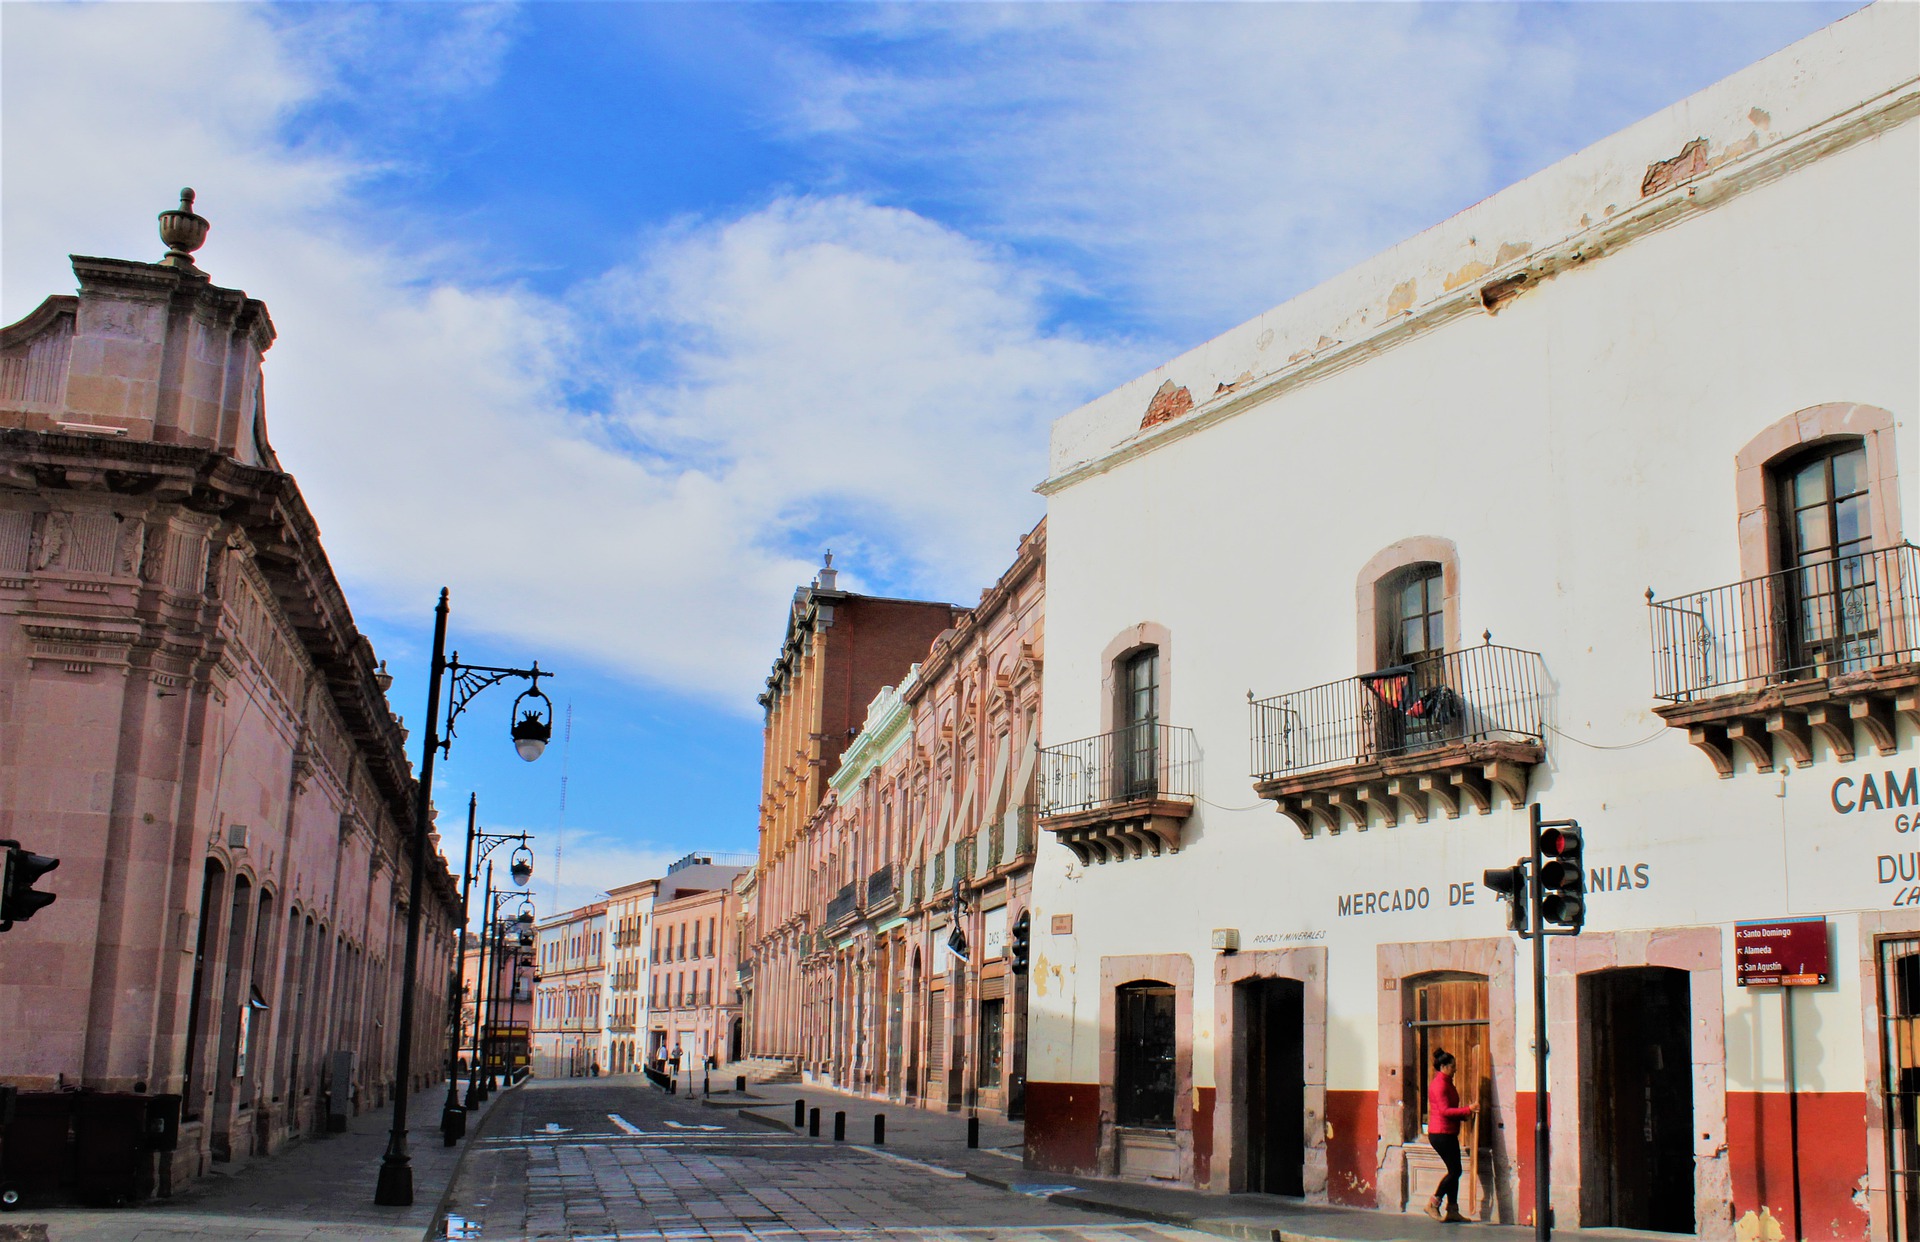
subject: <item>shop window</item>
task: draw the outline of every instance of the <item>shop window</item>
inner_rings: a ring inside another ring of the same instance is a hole
[[[1002,1084],[1003,1059],[1004,999],[982,1000],[979,1009],[979,1052],[978,1056],[979,1086],[984,1089],[998,1088]]]
[[[1116,1078],[1114,1090],[1117,1123],[1124,1126],[1171,1129],[1174,1125],[1176,1053],[1175,988],[1160,981],[1143,981],[1126,984],[1116,990],[1115,1060]]]

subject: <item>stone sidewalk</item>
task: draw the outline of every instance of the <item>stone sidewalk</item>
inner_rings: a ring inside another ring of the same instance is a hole
[[[150,1199],[134,1207],[116,1210],[71,1208],[29,1209],[0,1218],[0,1242],[16,1239],[51,1242],[175,1242],[186,1239],[258,1239],[276,1242],[417,1242],[440,1235],[439,1216],[459,1163],[501,1098],[500,1093],[469,1117],[466,1141],[447,1149],[438,1128],[445,1092],[444,1083],[420,1092],[409,1103],[409,1149],[414,1178],[414,1205],[407,1208],[377,1207],[371,1202],[391,1123],[391,1109],[372,1110],[352,1119],[345,1133],[304,1139],[272,1157],[214,1166],[213,1172],[179,1189],[170,1199]]]
[[[1255,1194],[1217,1195],[1170,1187],[1027,1170],[1023,1164],[1024,1126],[982,1114],[979,1149],[966,1146],[966,1114],[917,1109],[837,1092],[816,1084],[750,1085],[751,1101],[716,1091],[708,1106],[734,1108],[768,1126],[792,1131],[796,1098],[821,1109],[821,1143],[831,1143],[833,1113],[847,1112],[847,1143],[870,1145],[874,1113],[886,1114],[886,1152],[959,1172],[976,1181],[1114,1217],[1180,1226],[1224,1237],[1265,1242],[1430,1242],[1467,1237],[1516,1241],[1533,1238],[1532,1227],[1444,1224],[1417,1214],[1399,1215],[1366,1209],[1315,1205],[1284,1197]],[[1553,1232],[1558,1239],[1644,1239],[1649,1235],[1623,1230],[1584,1230],[1556,1227]]]

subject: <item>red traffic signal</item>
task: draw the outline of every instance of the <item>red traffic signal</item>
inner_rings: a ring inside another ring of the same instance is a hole
[[[1585,874],[1582,832],[1577,824],[1569,822],[1542,827],[1536,840],[1536,862],[1543,922],[1578,930],[1584,923]]]

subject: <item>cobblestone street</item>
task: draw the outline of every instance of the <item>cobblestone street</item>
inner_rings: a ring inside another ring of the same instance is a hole
[[[989,1187],[951,1170],[881,1149],[831,1140],[785,1131],[632,1083],[601,1079],[532,1083],[504,1098],[452,1191],[447,1236],[479,1239],[556,1238],[916,1239],[1046,1238],[1056,1242],[1153,1242],[1204,1236],[1168,1226],[1127,1223],[1048,1203],[1042,1197]]]

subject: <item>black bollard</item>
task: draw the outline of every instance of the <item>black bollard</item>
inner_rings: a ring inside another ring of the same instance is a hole
[[[702,1084],[702,1089],[703,1098],[710,1096],[711,1092],[710,1085],[710,1075],[703,1073]]]
[[[967,1133],[967,1147],[972,1148],[979,1148],[979,1120],[977,1116],[970,1116],[968,1120]]]
[[[743,1094],[746,1092],[746,1084],[747,1080],[744,1075],[737,1075],[735,1080],[736,1084],[735,1089],[736,1093]]]
[[[834,1115],[833,1138],[836,1142],[844,1141],[846,1134],[846,1112],[837,1110]]]
[[[886,1121],[884,1113],[876,1113],[873,1120],[873,1143],[877,1146],[885,1144],[885,1135]]]
[[[808,1117],[808,1131],[810,1137],[820,1137],[820,1110],[817,1106],[809,1110]]]
[[[798,1130],[805,1122],[806,1108],[804,1099],[796,1099],[794,1103],[794,1127]]]

